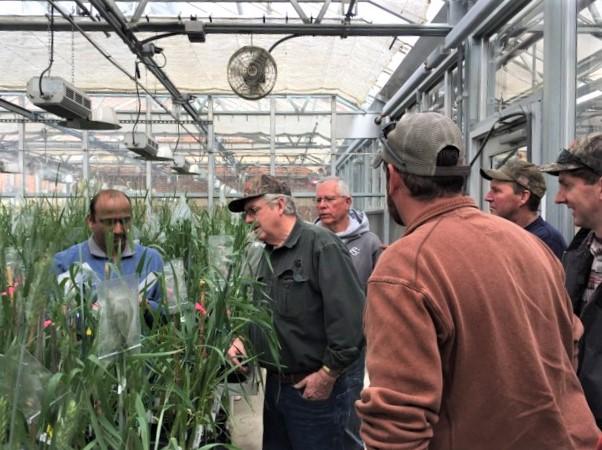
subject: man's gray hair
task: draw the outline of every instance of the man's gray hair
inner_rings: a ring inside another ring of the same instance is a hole
[[[285,201],[284,212],[285,215],[296,215],[296,206],[292,197],[284,194],[273,194],[269,193],[264,195],[263,198],[269,203],[282,197]]]
[[[338,176],[329,176],[323,178],[318,181],[317,185],[327,182],[331,181],[335,181],[337,184],[338,195],[345,197],[351,197],[350,189],[347,183]]]

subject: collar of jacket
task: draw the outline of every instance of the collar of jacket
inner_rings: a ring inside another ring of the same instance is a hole
[[[283,244],[279,248],[288,247],[286,248],[291,248],[295,246],[301,235],[302,227],[302,221],[297,215],[295,223],[289,235]],[[274,250],[275,248],[272,244],[266,244],[266,248]]]
[[[582,249],[585,241],[588,241],[591,233],[591,229],[581,228],[575,235],[572,240],[567,249],[568,252],[573,250],[580,249],[585,251],[589,251],[589,249],[585,247]]]
[[[430,205],[411,223],[407,225],[405,235],[409,234],[420,226],[436,217],[454,210],[468,207],[478,209],[474,201],[470,197],[464,196],[459,196],[447,198],[445,202],[437,202],[436,204]]]

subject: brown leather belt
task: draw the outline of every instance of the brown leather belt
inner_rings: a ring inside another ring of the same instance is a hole
[[[296,384],[313,372],[293,373],[286,373],[272,372],[268,371],[268,375],[276,378],[283,384]]]

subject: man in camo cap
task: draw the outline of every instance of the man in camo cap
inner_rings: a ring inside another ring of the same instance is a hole
[[[542,218],[538,212],[541,200],[546,191],[546,184],[543,176],[535,164],[516,158],[510,158],[500,169],[481,169],[480,173],[482,177],[490,181],[490,189],[484,198],[489,203],[491,213],[511,221],[524,228],[544,241],[560,260],[566,248],[566,243],[560,232]]]
[[[230,211],[240,213],[247,224],[251,225],[257,239],[266,244],[255,271],[261,286],[255,293],[257,301],[266,304],[270,309],[273,325],[278,341],[277,355],[261,329],[250,324],[245,337],[235,339],[228,352],[229,359],[236,366],[247,359],[247,348],[252,347],[260,366],[266,369],[265,391],[263,414],[263,450],[345,450],[344,435],[352,404],[347,371],[363,352],[362,319],[364,293],[350,255],[344,244],[336,235],[322,227],[304,222],[296,213],[296,207],[288,185],[270,175],[264,174],[251,179],[244,190],[244,197],[229,202]]]
[[[582,227],[570,244],[563,259],[566,275],[566,286],[572,300],[575,313],[581,317],[585,329],[583,337],[580,343],[578,375],[590,406],[595,416],[598,426],[602,428],[602,308],[602,230],[602,133],[589,135],[575,142],[567,149],[561,150],[556,163],[541,166],[540,170],[558,177],[559,189],[555,199],[555,203],[564,204],[572,211],[575,226]]]
[[[385,170],[387,201],[393,219],[406,225],[404,236],[384,250],[368,282],[368,295],[363,319],[367,345],[366,362],[370,383],[355,406],[362,421],[361,435],[368,449],[455,449],[470,450],[495,449],[589,450],[596,445],[598,430],[580,386],[573,363],[574,341],[581,335],[580,321],[574,316],[565,286],[561,262],[533,235],[500,217],[481,212],[472,199],[462,194],[469,168],[464,164],[463,136],[451,119],[437,113],[408,114],[383,132],[383,150],[374,163]]]

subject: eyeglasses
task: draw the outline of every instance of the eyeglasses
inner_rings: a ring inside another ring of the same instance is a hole
[[[258,213],[263,207],[264,206],[255,206],[253,207],[245,208],[245,209],[242,213],[243,217],[256,217]]]
[[[314,201],[315,201],[316,204],[321,204],[319,203],[324,202],[328,204],[333,202],[338,198],[347,198],[344,196],[339,195],[335,196],[331,196],[315,197]]]
[[[120,218],[116,218],[98,219],[98,220],[103,226],[108,227],[113,227],[118,223],[119,223],[124,227],[126,227],[130,225],[131,221],[131,217],[124,217]]]

